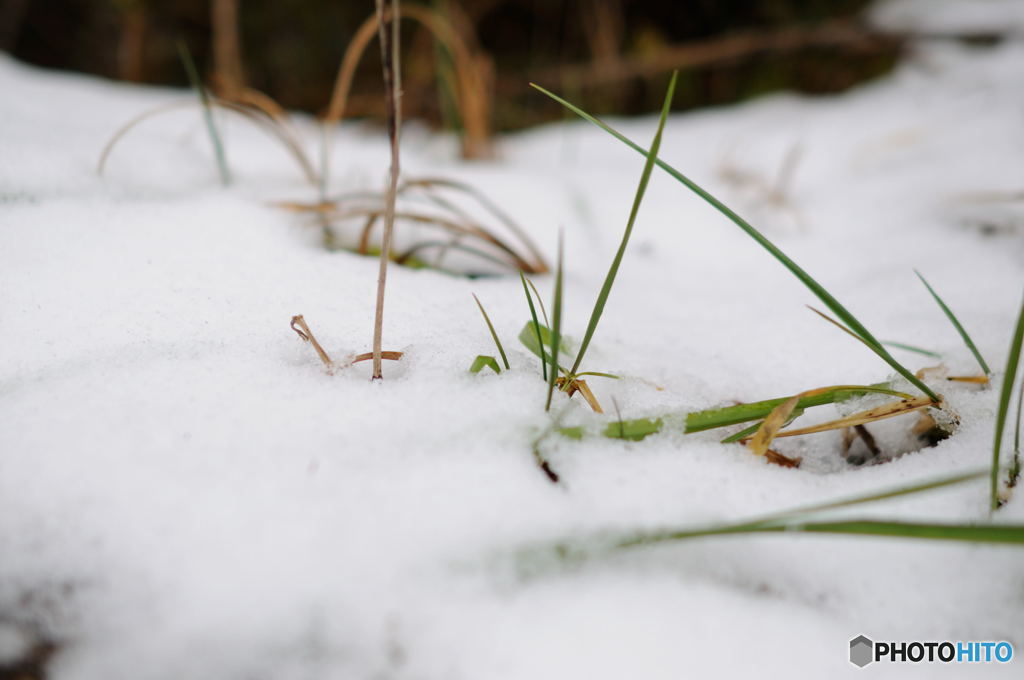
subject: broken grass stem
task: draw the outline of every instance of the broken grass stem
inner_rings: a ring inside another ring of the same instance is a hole
[[[299,336],[304,341],[311,343],[329,373],[333,373],[335,366],[333,361],[316,339],[311,330],[305,321],[303,315],[292,316],[291,327]]]

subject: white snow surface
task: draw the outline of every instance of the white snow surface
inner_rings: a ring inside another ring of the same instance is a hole
[[[1018,0],[944,0],[940,2],[933,0],[889,0],[875,4],[870,13],[871,21],[883,29],[927,33],[986,33],[1019,35],[1024,34],[1024,4]]]
[[[522,549],[602,533],[733,520],[988,466],[999,382],[985,391],[936,382],[962,421],[953,437],[923,451],[907,445],[912,418],[893,419],[875,435],[894,461],[856,468],[842,461],[835,432],[778,443],[782,451],[805,459],[797,471],[768,465],[741,446],[718,444],[721,433],[664,432],[640,442],[545,437],[540,448],[563,479],[553,486],[535,465],[530,444],[551,425],[537,363],[514,338],[529,316],[518,277],[476,279],[391,267],[384,346],[407,353],[372,384],[365,365],[330,376],[287,325],[301,312],[329,352],[339,356],[370,350],[377,260],[322,249],[312,221],[272,204],[317,198],[279,146],[237,120],[223,122],[233,186],[220,187],[205,131],[195,108],[150,119],[122,139],[101,178],[94,171],[99,150],[118,126],[139,112],[192,95],[39,71],[2,58],[0,65],[0,314],[0,617],[10,649],[28,629],[60,642],[50,673],[57,680],[105,678],[423,678],[427,679],[768,677],[1019,677],[1021,659],[1006,666],[878,665],[861,672],[847,662],[848,640],[862,633],[876,640],[1009,640],[1024,655],[1024,552],[1012,548],[906,540],[798,535],[705,539],[565,564],[532,560]],[[919,268],[958,314],[997,373],[1001,373],[1024,278],[1024,206],[1003,196],[1024,190],[1024,45],[1009,43],[990,49],[926,45],[893,75],[845,95],[818,99],[784,95],[669,119],[661,156],[747,215],[882,337],[942,351],[953,374],[977,372],[971,357],[911,270]],[[865,348],[805,310],[814,296],[734,225],[657,170],[584,368],[622,374],[623,381],[590,380],[605,408],[636,418],[774,397],[820,386],[885,381],[892,371]],[[552,260],[560,227],[567,243],[565,331],[579,340],[627,217],[644,159],[586,122],[571,122],[504,137],[494,162],[458,162],[452,141],[409,125],[402,153],[407,176],[439,175],[472,182],[525,226]],[[848,511],[853,516],[963,522],[989,521],[985,481]],[[332,191],[381,189],[389,154],[380,130],[349,122],[334,135]],[[496,353],[472,294],[484,301],[509,354],[512,371],[469,375],[473,356]],[[773,180],[793,147],[800,155],[782,208],[751,187]],[[583,402],[558,395],[553,412],[564,423],[598,424]],[[646,145],[657,123],[649,117],[614,123]],[[995,518],[1024,522],[1024,499],[1019,491]],[[315,156],[317,130],[305,119],[299,123]],[[931,360],[893,350],[916,370]],[[549,299],[554,277],[538,276],[537,285]],[[837,417],[826,406],[809,418]]]

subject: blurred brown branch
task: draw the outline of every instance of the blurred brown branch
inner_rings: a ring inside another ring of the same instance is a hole
[[[584,88],[605,85],[629,79],[654,77],[674,70],[699,67],[746,58],[759,53],[774,52],[791,52],[814,47],[839,47],[859,52],[886,51],[903,42],[903,36],[880,33],[856,19],[838,19],[811,26],[790,26],[777,29],[741,31],[705,40],[669,45],[650,54],[615,56],[606,54],[600,60],[541,69],[525,78],[520,76],[500,81],[499,94],[510,94],[526,91],[529,82],[558,85],[571,82],[574,87]]]

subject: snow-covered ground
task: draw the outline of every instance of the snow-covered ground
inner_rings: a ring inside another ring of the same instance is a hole
[[[317,226],[272,204],[317,198],[279,146],[237,120],[224,122],[233,186],[220,188],[202,122],[193,108],[151,119],[117,146],[102,179],[93,171],[101,148],[118,125],[148,108],[191,98],[188,92],[126,86],[30,69],[3,57],[0,64],[0,603],[0,661],[14,656],[31,626],[60,644],[49,669],[56,679],[129,678],[536,678],[831,677],[860,672],[897,677],[1016,676],[1022,667],[850,666],[846,646],[855,635],[898,640],[1010,639],[1024,655],[1024,550],[886,539],[779,536],[710,539],[565,565],[523,562],[521,549],[605,530],[678,526],[739,518],[986,466],[990,454],[997,391],[940,386],[963,421],[955,435],[937,446],[857,469],[843,462],[836,432],[780,443],[782,451],[805,458],[797,471],[771,466],[716,434],[665,432],[640,442],[546,438],[540,447],[564,482],[553,486],[536,467],[530,446],[550,423],[536,361],[514,339],[529,315],[517,277],[472,280],[394,266],[388,288],[384,347],[407,352],[373,384],[364,365],[330,376],[287,325],[300,312],[336,357],[370,349],[377,261],[321,248]],[[843,96],[815,99],[784,95],[669,119],[661,156],[737,207],[853,310],[878,336],[941,351],[954,374],[974,372],[971,356],[911,271],[919,268],[958,314],[995,370],[1002,370],[1024,274],[1024,44],[1013,42],[990,49],[925,44],[892,76]],[[591,380],[600,401],[629,417],[675,413],[832,385],[883,381],[890,370],[863,347],[807,311],[812,295],[736,227],[657,171],[585,368],[623,374],[624,381]],[[644,159],[588,124],[572,122],[502,138],[496,162],[454,161],[452,143],[410,126],[404,138],[403,171],[465,180],[488,194],[530,231],[551,260],[560,227],[567,243],[566,331],[579,339],[625,223]],[[334,191],[382,187],[389,155],[380,131],[349,123],[334,136]],[[970,522],[987,520],[987,486],[980,482],[858,510],[857,515]],[[472,297],[483,300],[510,354],[510,372],[467,374],[473,356],[495,352]],[[783,204],[767,200],[763,190],[791,152],[798,160]],[[908,451],[907,419],[877,427],[887,452]],[[597,423],[582,401],[559,399],[553,412],[565,423]],[[645,144],[656,125],[652,118],[615,123]],[[998,517],[1024,520],[1019,491]],[[898,352],[916,370],[928,360]],[[301,123],[315,153],[315,128]],[[549,297],[552,276],[536,282]]]

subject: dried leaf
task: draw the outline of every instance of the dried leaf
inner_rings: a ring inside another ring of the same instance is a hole
[[[778,406],[767,416],[750,441],[748,446],[755,455],[762,456],[767,454],[771,443],[796,407],[802,395],[794,395]]]

